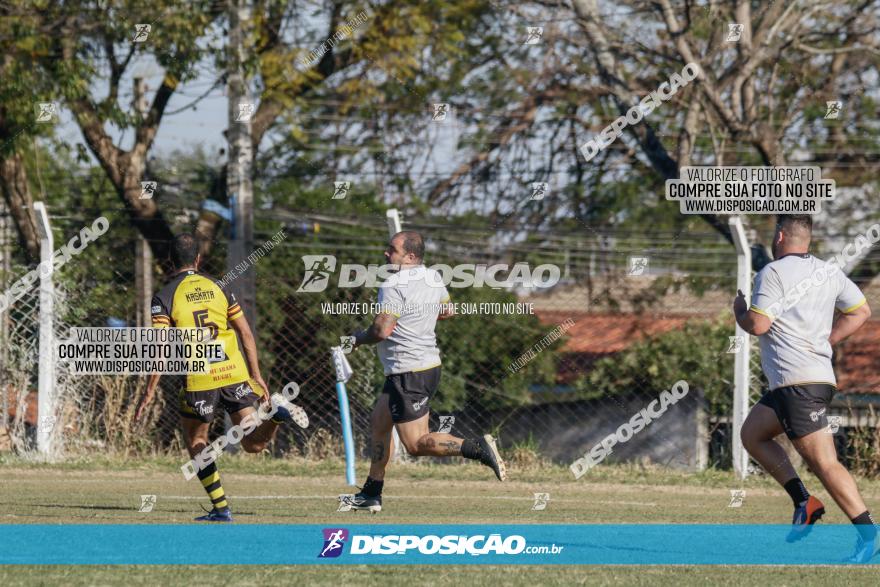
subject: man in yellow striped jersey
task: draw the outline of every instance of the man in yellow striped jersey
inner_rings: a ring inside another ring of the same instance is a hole
[[[253,404],[258,401],[274,404],[274,414],[271,419],[261,422],[251,433],[244,436],[241,443],[246,452],[261,452],[273,438],[280,423],[293,420],[302,426],[306,415],[298,406],[279,400],[280,396],[270,400],[267,387],[260,373],[255,339],[247,320],[233,293],[217,281],[198,271],[201,260],[198,239],[189,234],[181,234],[174,239],[171,252],[175,275],[153,298],[151,304],[152,326],[158,328],[209,328],[212,340],[222,343],[223,354],[211,361],[209,372],[188,374],[180,398],[180,411],[185,442],[190,456],[194,459],[209,443],[209,428],[220,405],[230,416],[234,425],[238,425],[256,411]],[[221,483],[216,464],[212,461],[196,473],[214,506],[208,514],[195,519],[201,521],[232,521],[231,511]],[[146,392],[136,412],[135,419],[140,420],[154,396],[161,374],[152,374]]]

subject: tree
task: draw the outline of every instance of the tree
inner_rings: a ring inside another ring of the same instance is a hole
[[[480,72],[484,81],[475,95],[467,121],[491,140],[476,143],[466,160],[451,174],[432,184],[431,201],[448,206],[460,203],[472,178],[484,194],[490,189],[500,203],[498,217],[520,219],[524,213],[544,227],[571,217],[590,229],[603,222],[623,223],[649,219],[652,226],[692,226],[661,194],[664,180],[677,178],[680,167],[688,165],[782,165],[790,163],[828,166],[838,186],[861,186],[877,177],[877,130],[869,123],[877,105],[863,89],[877,80],[877,1],[829,4],[816,1],[707,3],[701,8],[692,3],[629,1],[601,5],[595,0],[526,3],[517,6],[514,21],[546,22],[540,49],[523,49],[521,28],[504,39],[508,57],[498,68]],[[640,123],[627,126],[624,136],[587,163],[577,150],[581,145],[690,62],[700,65],[701,75]],[[506,171],[520,178],[520,186],[562,175],[555,197],[524,205],[524,190],[501,180]],[[595,195],[615,190],[620,181],[640,184],[642,198],[601,201]],[[848,105],[843,120],[824,120],[826,100],[843,99]],[[727,222],[713,214],[701,218],[730,242]],[[742,23],[739,41],[728,41],[729,23]],[[866,262],[852,273],[869,278],[877,273]],[[499,103],[513,105],[499,117]],[[758,227],[773,219],[754,219]],[[651,205],[647,218],[640,213]]]
[[[144,178],[148,153],[156,135],[169,101],[179,84],[196,76],[195,65],[206,51],[199,43],[219,13],[215,4],[210,2],[184,3],[163,0],[145,7],[133,2],[111,4],[84,2],[70,6],[53,30],[55,60],[46,64],[49,73],[72,75],[74,79],[60,88],[90,150],[106,173],[128,213],[129,219],[149,243],[158,262],[168,270],[170,242],[174,235],[155,198],[141,199],[141,182]],[[124,109],[119,103],[120,84],[134,56],[144,51],[144,46],[166,72],[144,116],[132,108]],[[106,60],[109,70],[107,94],[101,101],[94,99],[91,92],[95,79],[99,74],[99,59]],[[133,130],[133,145],[127,150],[115,142],[106,128],[108,122],[123,130]],[[83,34],[84,23],[100,23],[90,29],[88,34]],[[135,23],[152,23],[150,32]]]
[[[38,261],[40,252],[39,240],[28,171],[29,148],[35,154],[34,141],[37,136],[48,134],[52,125],[42,123],[51,122],[56,115],[52,109],[52,83],[39,73],[36,63],[47,54],[50,36],[48,22],[52,21],[51,13],[34,14],[24,2],[0,4],[0,50],[3,56],[0,60],[0,192],[13,220],[25,258],[29,262]],[[46,105],[41,117],[41,104]]]
[[[652,14],[666,30],[656,46],[635,45],[630,51],[623,50],[622,30],[600,14],[597,0],[571,0],[579,25],[589,40],[602,79],[612,90],[613,98],[621,114],[634,104],[640,81],[627,73],[622,62],[643,63],[657,55],[681,64],[696,63],[700,68],[695,90],[689,93],[675,157],[658,141],[649,121],[627,128],[652,167],[664,179],[677,179],[679,167],[693,164],[786,165],[796,149],[811,154],[798,162],[829,166],[854,160],[853,151],[859,152],[861,140],[877,146],[877,131],[865,133],[867,137],[849,136],[835,123],[816,128],[807,117],[816,117],[825,101],[850,92],[853,86],[861,86],[867,69],[876,73],[878,15],[876,2],[849,2],[832,10],[820,1],[772,2],[755,9],[752,2],[740,0],[730,5],[708,4],[702,11],[686,3],[682,9],[674,10],[669,0],[654,3],[634,2],[626,3],[646,16]],[[880,267],[868,258],[851,273],[862,285],[872,278]],[[859,185],[865,182],[865,174],[833,170],[832,175],[839,185]],[[705,215],[704,220],[730,240],[728,227],[716,217]],[[728,41],[728,23],[741,24],[738,41]],[[857,162],[876,172],[878,159],[862,155]],[[850,115],[854,124],[873,107],[853,108]],[[811,140],[804,127],[813,126],[818,140]],[[822,134],[835,145],[833,149],[824,148]],[[711,142],[700,139],[708,129]]]

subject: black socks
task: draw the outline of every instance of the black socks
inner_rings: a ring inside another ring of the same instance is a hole
[[[476,439],[464,439],[461,446],[461,453],[462,457],[473,460],[478,460],[482,461],[483,452],[478,440]]]
[[[868,510],[851,520],[855,526],[861,537],[865,541],[873,540],[877,535],[877,529],[872,516]]]
[[[804,501],[808,500],[810,494],[807,490],[799,477],[795,477],[787,482],[783,485],[784,488],[791,498],[794,504],[794,508],[800,506]]]
[[[363,487],[361,492],[365,495],[372,497],[376,497],[381,495],[384,483],[383,479],[378,481],[368,477]]]

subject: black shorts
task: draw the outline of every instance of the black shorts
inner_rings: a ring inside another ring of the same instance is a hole
[[[795,439],[800,438],[827,427],[827,409],[836,391],[834,385],[821,383],[786,386],[774,389],[765,394],[758,403],[773,409],[789,439]]]
[[[201,391],[182,391],[180,398],[180,413],[181,417],[196,419],[206,423],[211,422],[214,418],[218,405],[222,404],[223,409],[230,414],[251,406],[262,397],[257,395],[247,381],[211,390]]]
[[[404,423],[416,420],[429,413],[429,402],[438,389],[442,367],[438,366],[427,370],[388,375],[382,391],[389,395],[389,404],[393,423]]]

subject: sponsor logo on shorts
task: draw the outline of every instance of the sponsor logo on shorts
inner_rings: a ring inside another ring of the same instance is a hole
[[[235,388],[234,395],[234,399],[240,399],[252,392],[251,388],[247,383],[242,383]]]
[[[427,397],[417,402],[413,402],[412,405],[414,411],[418,411],[422,409],[425,405],[428,400],[428,398]]]
[[[335,558],[340,556],[343,552],[344,543],[349,538],[349,530],[341,528],[326,528],[322,530],[324,539],[324,544],[322,549],[317,558]]]
[[[816,422],[818,422],[820,417],[824,416],[826,412],[826,408],[822,408],[822,409],[818,411],[814,411],[810,413],[810,417],[811,421]]]
[[[204,416],[213,413],[214,406],[210,405],[205,405],[206,400],[200,400],[195,402],[196,412],[197,410],[198,414]]]

